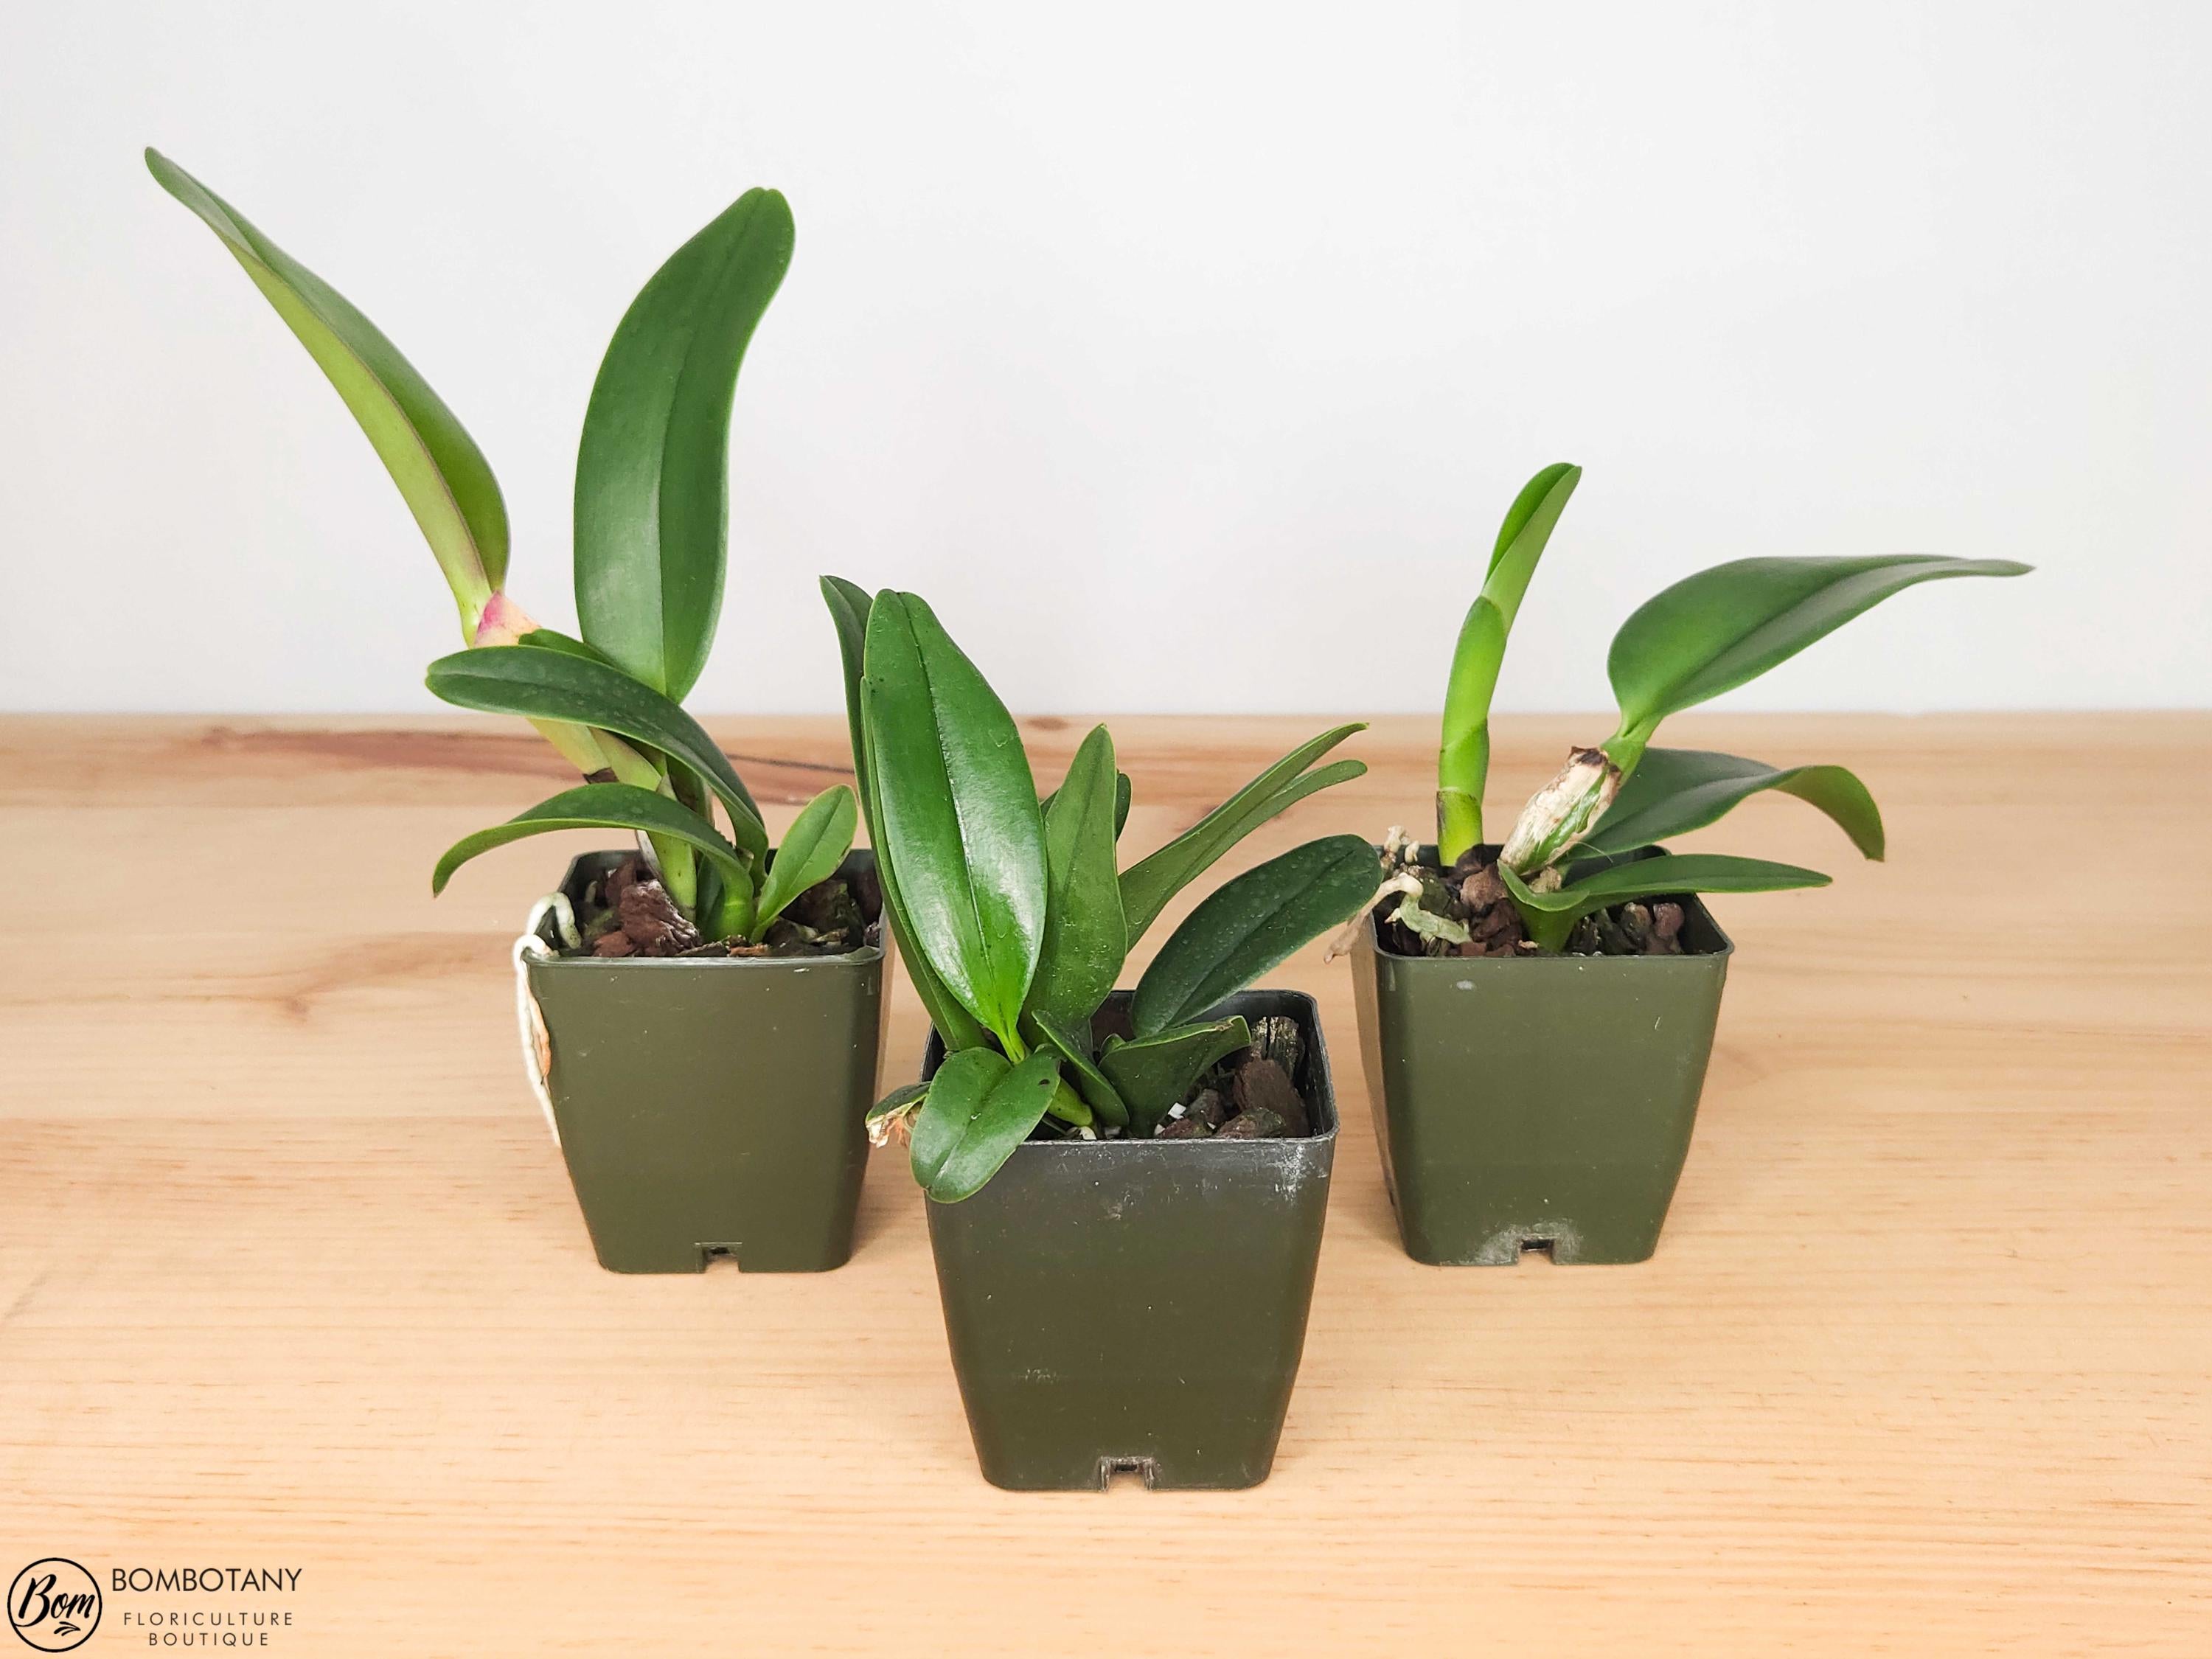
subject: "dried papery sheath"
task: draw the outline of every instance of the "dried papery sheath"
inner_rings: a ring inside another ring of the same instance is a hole
[[[1523,810],[1501,853],[1501,862],[1520,872],[1540,871],[1548,866],[1597,823],[1612,804],[1620,787],[1621,771],[1600,749],[1577,748],[1555,779],[1534,796]]]

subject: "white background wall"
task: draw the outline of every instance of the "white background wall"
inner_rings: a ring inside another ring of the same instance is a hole
[[[821,569],[925,592],[1015,706],[1037,710],[1431,708],[1498,518],[1527,473],[1563,458],[1589,472],[1523,616],[1500,702],[1510,708],[1602,708],[1610,630],[1651,589],[1705,562],[1750,554],[1926,550],[2033,560],[2033,578],[1917,590],[1732,700],[1777,709],[2203,705],[2211,701],[2212,4],[1199,5],[283,4],[94,0],[0,7],[0,706],[24,709],[368,710],[428,707],[420,665],[458,644],[449,600],[396,494],[332,392],[211,236],[146,177],[139,146],[161,146],[377,319],[462,416],[499,470],[517,533],[513,590],[542,620],[571,624],[567,553],[574,444],[598,356],[631,294],[666,253],[748,185],[778,184],[796,208],[799,252],[738,387],[730,597],[700,709],[836,708],[835,644],[812,585]]]

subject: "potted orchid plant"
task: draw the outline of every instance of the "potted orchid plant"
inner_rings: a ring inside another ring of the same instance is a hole
[[[1222,884],[1170,931],[1131,989],[1115,988],[1142,939],[1172,900],[1253,830],[1311,793],[1361,774],[1357,760],[1322,761],[1357,726],[1327,731],[1295,750],[1164,848],[1122,867],[1116,848],[1132,792],[1104,726],[1087,734],[1059,785],[1041,800],[1018,726],[922,599],[824,579],[845,647],[855,759],[893,929],[933,1025],[921,1083],[888,1096],[872,1115],[879,1136],[902,1135],[924,1194],[952,1357],[982,1473],[997,1486],[1029,1489],[1096,1487],[1124,1469],[1159,1487],[1245,1487],[1268,1474],[1302,1352],[1337,1127],[1329,1066],[1312,999],[1249,984],[1368,903],[1377,884],[1374,849],[1354,835],[1309,841]]]
[[[1633,612],[1613,639],[1607,665],[1620,716],[1609,738],[1572,751],[1558,775],[1524,805],[1498,842],[1486,840],[1490,705],[1510,629],[1535,567],[1582,474],[1563,463],[1537,473],[1511,505],[1459,636],[1445,697],[1432,846],[1393,831],[1384,845],[1384,895],[1354,935],[1356,1002],[1378,1139],[1405,1248],[1417,1261],[1452,1265],[1508,1263],[1534,1249],[1562,1263],[1641,1261],[1653,1253],[1687,1152],[1732,947],[1698,896],[1820,886],[1830,878],[1814,870],[1732,854],[1668,852],[1664,842],[1711,825],[1747,797],[1770,790],[1796,797],[1830,817],[1866,858],[1883,857],[1885,833],[1872,793],[1852,772],[1831,763],[1775,766],[1741,757],[1654,745],[1667,717],[1751,681],[1898,592],[1937,580],[2023,574],[2015,562],[1917,556],[1741,559],[1700,571],[1664,589]]]
[[[560,830],[615,830],[635,844],[580,856],[531,918],[517,951],[534,1073],[601,1264],[619,1272],[697,1271],[717,1255],[751,1270],[820,1270],[848,1256],[883,1035],[883,963],[872,860],[851,849],[859,813],[851,787],[835,784],[803,806],[777,846],[736,767],[682,705],[711,652],[725,588],[729,412],[745,349],[787,270],[794,242],[791,212],[778,191],[750,190],[678,249],[647,283],[615,331],[586,410],[575,477],[574,571],[580,638],[536,624],[507,592],[510,526],[490,465],[449,407],[368,317],[194,177],[150,149],[153,176],[213,231],[327,375],[397,483],[454,595],[465,648],[429,665],[428,689],[449,703],[527,718],[581,777],[575,786],[455,843],[434,866],[435,892],[468,860],[505,843]]]

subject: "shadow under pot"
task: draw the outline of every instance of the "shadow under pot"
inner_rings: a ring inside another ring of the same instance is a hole
[[[980,1192],[957,1203],[926,1202],[951,1358],[982,1474],[994,1486],[1018,1490],[1098,1490],[1125,1472],[1156,1489],[1233,1489],[1255,1486],[1269,1474],[1301,1357],[1324,1219],[1339,1116],[1314,1000],[1299,993],[1249,990],[1225,1001],[1212,1016],[1289,1016],[1300,1027],[1305,1053],[1295,1081],[1307,1104],[1312,1133],[1300,1138],[1030,1140],[1022,1144]],[[932,1031],[923,1074],[933,1075],[945,1051]],[[1129,994],[1115,992],[1100,1024],[1107,1025]]]
[[[1683,895],[1682,955],[1459,958],[1401,956],[1382,948],[1372,914],[1360,931],[1352,964],[1364,1065],[1387,1184],[1407,1254],[1432,1266],[1510,1265],[1531,1250],[1564,1265],[1640,1263],[1653,1255],[1687,1153],[1733,945],[1696,897]]]
[[[599,1264],[617,1273],[699,1273],[714,1259],[732,1259],[744,1272],[812,1272],[836,1268],[848,1260],[867,1151],[864,1115],[874,1098],[884,1036],[884,970],[879,916],[871,916],[863,947],[837,955],[744,957],[532,956],[526,969],[550,1056],[546,1086],[562,1153]],[[561,890],[580,912],[587,888],[629,854],[597,852],[572,862]],[[872,853],[854,852],[836,872],[873,895]]]

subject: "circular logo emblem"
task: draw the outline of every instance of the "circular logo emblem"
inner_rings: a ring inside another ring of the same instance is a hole
[[[49,1558],[33,1563],[17,1574],[8,1592],[7,1609],[11,1629],[21,1641],[38,1652],[59,1653],[76,1649],[88,1638],[99,1624],[102,1601],[96,1579],[81,1565],[64,1558]]]

